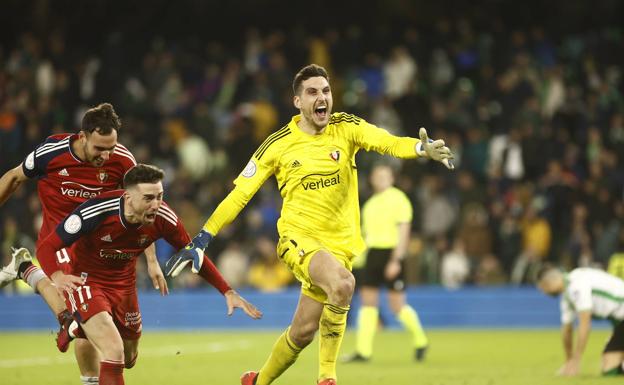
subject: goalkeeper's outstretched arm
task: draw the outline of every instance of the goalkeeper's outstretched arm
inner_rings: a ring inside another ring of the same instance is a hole
[[[177,276],[188,263],[192,262],[192,272],[198,273],[202,265],[205,250],[215,235],[219,232],[221,228],[232,222],[246,205],[251,197],[246,196],[240,189],[235,188],[218,206],[213,213],[205,223],[202,229],[187,245],[172,256],[165,264],[165,272],[167,276]]]
[[[194,271],[199,269],[199,265],[203,252],[215,235],[225,226],[231,223],[238,215],[268,178],[274,173],[274,156],[267,154],[262,157],[262,161],[254,154],[245,168],[234,182],[235,187],[219,205],[205,223],[201,231],[182,249],[172,256],[166,265],[166,274],[171,275],[174,270],[178,272],[181,264],[185,265],[190,261],[194,261]]]

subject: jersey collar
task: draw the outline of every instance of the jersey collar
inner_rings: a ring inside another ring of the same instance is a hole
[[[291,129],[294,132],[301,136],[312,139],[316,139],[324,137],[327,132],[329,128],[329,122],[328,125],[322,133],[318,135],[313,135],[302,131],[298,125],[298,123],[301,119],[301,114],[297,115],[293,116],[291,120],[288,125]]]
[[[75,160],[80,163],[84,163],[84,161],[80,159],[76,153],[75,154],[74,150],[72,146],[73,142],[78,139],[79,135],[77,134],[71,134],[68,142],[69,152],[74,159]]]

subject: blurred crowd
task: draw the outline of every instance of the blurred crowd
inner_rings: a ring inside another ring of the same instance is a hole
[[[232,182],[265,137],[288,122],[297,111],[292,106],[291,80],[298,69],[311,61],[329,69],[334,98],[334,110],[353,113],[395,134],[414,136],[423,125],[433,138],[443,138],[455,154],[455,173],[426,160],[395,162],[399,173],[396,185],[408,194],[415,208],[406,274],[411,284],[442,284],[451,288],[471,284],[530,283],[538,266],[546,260],[565,266],[607,266],[612,255],[624,249],[624,79],[624,29],[621,24],[575,33],[553,33],[547,24],[512,27],[497,19],[485,24],[461,16],[437,19],[428,29],[404,24],[377,31],[356,24],[311,31],[303,29],[247,29],[237,45],[211,40],[154,38],[128,52],[125,33],[112,31],[98,50],[74,50],[67,43],[67,34],[80,32],[60,29],[44,35],[28,31],[16,36],[13,44],[0,48],[0,169],[2,173],[19,164],[28,153],[49,134],[77,131],[84,109],[105,101],[113,103],[123,122],[119,140],[142,162],[154,164],[166,170],[165,199],[178,213],[192,235],[232,187]],[[232,225],[222,231],[207,251],[235,287],[252,286],[269,292],[293,283],[293,278],[275,256],[276,226],[281,198],[271,178]],[[35,182],[23,186],[0,210],[0,243],[2,264],[9,262],[11,245],[33,246],[41,218]],[[367,178],[371,166],[381,157],[362,152],[358,158],[362,203],[370,194]],[[195,287],[203,284],[190,273],[172,283],[176,287]],[[159,241],[157,249],[162,262],[172,253],[169,246]],[[144,264],[140,263],[140,286],[149,287]]]

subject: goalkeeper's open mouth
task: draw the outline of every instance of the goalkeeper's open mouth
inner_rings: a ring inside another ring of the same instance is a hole
[[[317,106],[314,111],[315,116],[320,120],[322,121],[326,119],[327,117],[328,109],[326,105],[321,105],[323,106]]]
[[[150,222],[154,222],[156,216],[156,212],[152,213],[146,213],[145,216],[146,221],[152,223]]]

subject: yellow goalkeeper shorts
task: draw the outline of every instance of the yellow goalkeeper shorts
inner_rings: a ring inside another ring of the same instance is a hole
[[[293,233],[289,233],[281,236],[277,246],[277,253],[280,258],[287,266],[301,284],[301,289],[303,294],[321,303],[325,303],[327,299],[326,293],[319,287],[313,284],[309,274],[309,267],[312,256],[320,250],[325,250],[333,256],[344,266],[351,272],[352,266],[352,257],[347,256],[345,253],[334,251],[337,249],[314,238]]]

